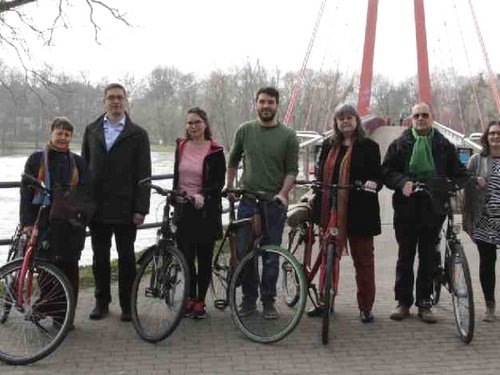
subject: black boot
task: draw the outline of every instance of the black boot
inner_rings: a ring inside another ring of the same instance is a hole
[[[89,315],[90,320],[99,320],[105,318],[109,313],[108,303],[103,303],[97,302],[95,307]]]

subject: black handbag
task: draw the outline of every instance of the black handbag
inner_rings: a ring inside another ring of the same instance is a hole
[[[90,192],[89,187],[81,185],[77,185],[69,189],[64,189],[63,187],[59,186],[54,187],[51,198],[51,206],[49,216],[49,221],[66,221],[77,227],[84,227],[88,225],[94,214],[96,209],[96,204]]]

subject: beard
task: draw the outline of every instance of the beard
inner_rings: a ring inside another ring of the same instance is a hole
[[[258,116],[261,121],[266,123],[267,122],[271,122],[276,116],[277,110],[267,109],[264,110],[262,109],[257,111]]]

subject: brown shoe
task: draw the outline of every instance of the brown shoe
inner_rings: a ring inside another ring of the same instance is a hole
[[[436,317],[433,313],[430,307],[420,307],[418,311],[418,315],[421,319],[423,321],[427,323],[435,323],[437,322],[437,318]]]
[[[399,321],[409,316],[409,307],[402,305],[398,305],[396,309],[391,313],[390,318],[390,319]]]

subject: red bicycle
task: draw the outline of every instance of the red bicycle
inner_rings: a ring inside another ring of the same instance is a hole
[[[60,345],[66,336],[73,321],[75,310],[75,303],[73,291],[70,283],[66,276],[54,265],[40,256],[48,250],[48,241],[44,240],[39,225],[43,213],[49,207],[43,204],[39,209],[30,237],[25,235],[19,226],[16,231],[8,257],[8,263],[0,268],[0,360],[6,363],[15,365],[28,364],[39,360],[49,355]],[[50,190],[39,181],[31,176],[23,174],[23,181],[33,188],[39,189],[42,194],[50,197]]]
[[[330,194],[332,198],[330,219],[327,225],[323,230],[312,222],[311,208],[309,204],[303,203],[289,210],[288,221],[290,228],[288,243],[288,250],[298,259],[302,259],[302,264],[306,278],[309,297],[314,307],[322,313],[322,344],[327,344],[329,340],[329,324],[331,315],[334,309],[334,300],[338,290],[341,252],[337,245],[337,238],[339,231],[337,224],[337,190],[342,189],[349,189],[364,190],[370,192],[374,192],[364,187],[361,182],[357,182],[353,185],[326,184],[318,181],[296,181],[296,185],[310,186],[315,192],[320,191]],[[297,296],[294,279],[283,278],[284,288],[287,292],[286,302],[290,307],[296,302]],[[314,246],[319,239],[319,246]]]

